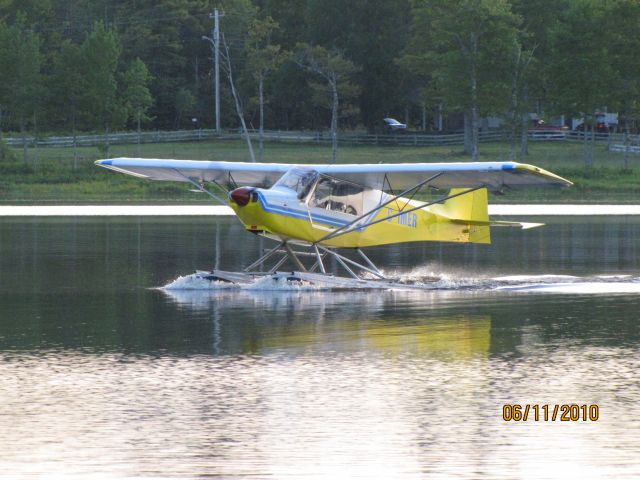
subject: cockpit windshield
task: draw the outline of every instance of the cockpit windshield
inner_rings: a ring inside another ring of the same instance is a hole
[[[311,188],[315,182],[318,176],[318,172],[309,169],[299,168],[293,168],[284,175],[273,187],[285,187],[293,190],[296,192],[299,199],[304,199],[308,194]]]

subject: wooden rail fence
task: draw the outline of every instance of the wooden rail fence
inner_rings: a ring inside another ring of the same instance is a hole
[[[343,145],[367,145],[426,146],[464,145],[464,133],[433,134],[417,133],[399,133],[373,134],[353,132],[341,132],[338,136],[338,142]],[[236,130],[228,130],[220,134],[211,129],[191,129],[193,130],[159,131],[131,132],[120,132],[110,133],[108,139],[111,145],[146,143],[190,142],[217,139],[225,140],[241,138],[241,133]],[[328,144],[332,141],[330,132],[268,130],[263,133],[265,141],[274,142]],[[49,136],[47,137],[8,137],[3,140],[12,147],[22,147],[24,142],[30,147],[72,147],[74,144],[74,136]],[[624,134],[612,133],[596,133],[593,140],[599,144],[607,144],[611,151],[622,151],[626,148],[633,153],[640,153],[640,136],[631,136],[629,146],[625,147]],[[584,133],[577,131],[549,130],[531,130],[528,137],[532,141],[584,142]],[[100,146],[107,142],[104,134],[76,135],[75,142],[76,146]],[[498,130],[480,132],[480,142],[506,141],[508,132]],[[253,139],[257,140],[259,132],[251,130],[250,134]],[[589,142],[591,133],[587,133]]]

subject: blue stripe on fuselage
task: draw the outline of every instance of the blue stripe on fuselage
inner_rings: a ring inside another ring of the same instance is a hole
[[[283,215],[301,219],[309,219],[309,215],[311,215],[311,221],[337,227],[341,227],[351,223],[352,220],[342,220],[338,218],[321,215],[310,211],[299,210],[286,206],[270,204],[262,193],[258,191],[257,195],[262,208],[265,212]],[[366,223],[377,214],[379,210],[375,210],[367,219],[363,219]],[[367,226],[354,229],[357,231],[363,231]]]
[[[307,212],[280,205],[269,204],[264,196],[261,192],[257,192],[258,198],[262,208],[265,212],[270,213],[278,214],[295,218],[305,219],[309,219],[309,215]],[[317,221],[317,223],[321,223],[333,226],[340,227],[347,225],[349,221],[343,221],[339,219],[316,214],[311,212],[311,217],[312,221]]]

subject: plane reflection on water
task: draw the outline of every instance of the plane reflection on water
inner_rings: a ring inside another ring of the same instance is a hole
[[[293,353],[334,351],[339,352],[367,351],[455,358],[509,354],[519,356],[558,332],[548,319],[558,315],[559,304],[566,310],[566,315],[581,319],[566,324],[565,333],[575,341],[598,344],[622,335],[627,343],[638,337],[633,326],[625,324],[624,330],[603,330],[599,313],[605,304],[614,309],[635,301],[640,291],[640,278],[628,275],[588,277],[539,275],[519,275],[488,278],[449,277],[444,283],[447,288],[413,291],[330,291],[309,289],[295,290],[250,290],[220,287],[204,290],[163,289],[159,292],[166,303],[188,315],[203,320],[199,327],[210,331],[213,339],[211,353],[220,354],[289,352]]]
[[[304,292],[243,291],[224,289],[212,291],[182,290],[165,290],[166,297],[181,308],[208,314],[213,323],[214,351],[232,348],[228,343],[239,330],[238,325],[229,325],[229,336],[224,337],[226,345],[222,345],[224,333],[221,319],[239,317],[244,310],[265,312],[259,320],[269,327],[263,328],[258,336],[252,328],[250,335],[253,353],[267,353],[284,349],[288,351],[305,350],[342,352],[369,351],[383,353],[420,355],[456,358],[470,358],[476,355],[488,355],[490,348],[491,319],[489,315],[461,313],[438,313],[438,307],[448,298],[447,306],[455,305],[456,292],[433,294],[422,292],[416,296],[415,292],[378,292],[374,294],[358,292]],[[414,314],[409,319],[401,314],[403,304],[414,305],[419,302],[424,310],[435,309],[418,319]]]

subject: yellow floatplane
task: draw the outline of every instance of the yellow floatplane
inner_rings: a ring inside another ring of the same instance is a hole
[[[564,187],[572,185],[570,181],[535,166],[511,162],[374,164],[325,165],[227,162],[155,159],[116,158],[96,161],[97,165],[119,172],[150,180],[188,182],[221,203],[228,204],[249,232],[275,240],[279,243],[242,272],[211,271],[202,274],[208,279],[242,283],[258,275],[279,275],[278,270],[288,258],[298,271],[285,273],[287,279],[314,280],[340,277],[327,276],[323,259],[331,255],[355,281],[362,282],[356,271],[364,272],[384,282],[384,275],[363,252],[362,248],[396,243],[430,241],[490,244],[490,226],[531,228],[541,224],[497,221],[490,221],[488,214],[488,190],[499,191],[519,187]],[[427,188],[443,193],[433,201],[423,202],[413,199],[419,191]],[[267,272],[255,272],[256,268],[275,255],[282,256]],[[356,261],[338,252],[339,248],[354,250],[361,257]],[[226,200],[211,191],[212,184],[227,192]],[[301,258],[310,257],[312,265],[306,267]],[[300,251],[299,247],[306,247],[309,251]]]

